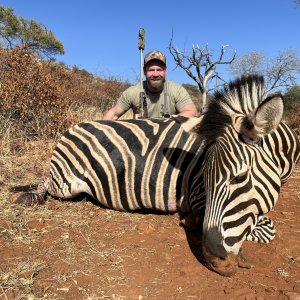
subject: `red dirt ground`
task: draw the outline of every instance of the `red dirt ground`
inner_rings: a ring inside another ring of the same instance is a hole
[[[292,177],[283,187],[275,210],[269,214],[275,222],[277,230],[277,236],[271,244],[265,245],[245,242],[243,248],[245,256],[255,266],[251,269],[239,269],[236,275],[230,278],[223,277],[209,270],[202,264],[199,246],[199,233],[186,231],[178,225],[178,215],[169,215],[123,213],[101,208],[87,200],[77,201],[61,201],[50,198],[45,205],[32,207],[18,206],[7,199],[11,196],[9,192],[0,195],[0,299],[85,299],[89,300],[100,299],[157,299],[161,300],[170,299],[300,299],[300,196],[299,192],[300,178],[300,164]],[[42,161],[37,152],[31,161],[32,169],[15,172],[25,163],[20,159],[15,159],[11,170],[5,169],[11,182],[36,181],[45,172],[42,166],[48,161],[49,155]],[[0,181],[3,191],[8,191],[8,186]]]

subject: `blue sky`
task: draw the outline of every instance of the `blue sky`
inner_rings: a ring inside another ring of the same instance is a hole
[[[175,69],[175,64],[167,49],[173,30],[174,34],[174,45],[181,50],[191,50],[192,43],[203,47],[207,42],[217,58],[222,45],[228,45],[228,59],[235,52],[242,54],[254,51],[259,51],[271,58],[277,55],[281,50],[294,49],[300,54],[300,7],[295,4],[293,0],[258,0],[244,1],[238,0],[226,1],[222,0],[166,1],[145,1],[129,0],[115,1],[109,0],[101,1],[84,0],[86,1],[60,0],[43,1],[39,0],[3,0],[0,5],[13,8],[16,15],[42,23],[62,42],[65,48],[65,55],[55,57],[58,61],[62,61],[69,66],[75,65],[101,77],[115,76],[123,80],[128,80],[133,83],[138,79],[140,70],[139,62],[140,54],[138,48],[138,32],[141,27],[145,29],[146,35],[146,48],[144,54],[154,49],[160,50],[166,54],[168,65],[168,78],[180,83],[195,83],[179,68]],[[224,76],[233,77],[224,69]]]

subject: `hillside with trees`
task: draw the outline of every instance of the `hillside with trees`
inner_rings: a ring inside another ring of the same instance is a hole
[[[1,152],[7,153],[18,144],[28,140],[44,138],[45,139],[56,139],[70,126],[81,121],[100,118],[103,112],[110,107],[128,85],[126,82],[122,82],[115,78],[102,79],[76,67],[69,68],[64,65],[51,61],[43,61],[25,48],[17,47],[10,50],[0,48],[0,128]]]
[[[106,209],[85,194],[63,200],[48,196],[46,203],[29,207],[15,202],[18,192],[24,189],[32,191],[41,180],[49,175],[49,163],[57,141],[66,129],[78,122],[101,119],[103,112],[113,105],[120,95],[130,84],[115,77],[101,78],[75,66],[69,66],[55,61],[55,56],[64,54],[64,47],[47,28],[35,21],[15,16],[13,10],[0,5],[0,235],[0,299],[11,300],[48,300],[65,299],[104,300],[200,299],[300,299],[300,255],[299,192],[300,176],[299,163],[291,179],[282,188],[277,207],[270,214],[276,225],[277,237],[269,244],[260,244],[245,242],[239,264],[245,267],[248,260],[253,268],[238,268],[236,276],[229,278],[218,275],[208,268],[203,256],[200,230],[185,229],[179,226],[180,215],[140,211],[132,213]],[[200,111],[205,101],[210,101],[215,89],[226,84],[218,67],[235,61],[236,55],[225,57],[225,45],[216,59],[212,58],[213,51],[207,47],[193,46],[191,53],[181,51],[169,44],[175,62],[196,84],[183,84]],[[285,120],[294,128],[300,128],[300,85],[288,83],[284,92],[285,102]],[[171,148],[166,157],[176,167],[177,148]],[[243,172],[230,179],[241,191],[239,179],[247,173]],[[65,173],[74,172],[77,167],[74,163]],[[113,165],[108,162],[104,168],[113,169]],[[264,183],[260,186],[266,191],[269,187]],[[83,178],[86,171],[83,167],[80,171]],[[199,197],[199,190],[191,196]],[[125,180],[122,174],[117,180]],[[63,186],[67,190],[72,183]],[[154,159],[149,164],[156,164]]]
[[[2,154],[21,149],[24,142],[34,139],[56,139],[71,125],[81,121],[101,118],[104,111],[114,104],[124,89],[130,84],[115,77],[108,78],[100,78],[76,66],[68,67],[64,64],[55,61],[54,56],[64,54],[63,44],[54,37],[53,33],[42,24],[15,15],[13,9],[0,6],[0,138],[1,142],[0,147]],[[219,78],[225,84],[217,70],[217,65],[230,64],[237,75],[243,72],[248,73],[252,70],[261,71],[259,67],[263,57],[254,54],[246,56],[240,56],[236,58],[235,54],[226,60],[224,58],[226,46],[222,46],[219,57],[213,61],[211,57],[212,50],[207,47],[193,46],[191,56],[174,47],[172,39],[169,48],[177,65],[183,69],[189,77],[195,80],[196,85],[183,84],[200,111],[204,98],[209,99],[216,87],[209,89],[206,85],[214,78]],[[299,66],[296,53],[289,51],[280,53],[276,63],[265,71],[269,83],[273,75],[277,75],[277,83],[286,83],[286,117],[293,127],[300,127],[299,87],[296,83],[294,72]],[[245,63],[253,69],[249,70],[244,68]]]

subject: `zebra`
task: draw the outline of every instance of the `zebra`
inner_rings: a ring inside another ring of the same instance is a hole
[[[38,185],[36,191],[21,194],[17,199],[17,203],[29,204],[44,203],[47,194],[64,199],[72,198],[82,193],[88,194],[108,208],[124,211],[130,211],[147,209],[171,213],[178,212],[182,216],[181,225],[194,229],[200,225],[202,229],[202,252],[208,268],[224,276],[233,276],[239,267],[250,267],[241,254],[242,245],[245,240],[267,243],[274,239],[275,235],[274,223],[266,214],[274,208],[279,195],[281,186],[291,175],[299,158],[300,148],[299,141],[295,133],[282,121],[283,109],[283,98],[280,93],[265,97],[264,78],[258,75],[250,75],[237,78],[221,90],[217,91],[209,102],[205,111],[198,117],[188,119],[177,115],[165,120],[145,119],[141,120],[99,121],[83,122],[72,127],[62,136],[53,152],[50,164],[50,175]]]

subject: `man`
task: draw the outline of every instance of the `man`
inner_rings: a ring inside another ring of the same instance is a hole
[[[168,117],[173,114],[177,114],[186,117],[193,117],[198,115],[197,109],[195,105],[184,87],[166,79],[166,73],[167,69],[166,64],[166,57],[159,51],[153,50],[144,57],[144,74],[146,79],[143,83],[146,98],[144,104],[144,115],[147,111],[149,118],[163,118]],[[128,88],[122,94],[116,105],[106,112],[103,117],[103,120],[116,120],[132,107],[135,115],[139,115],[143,114],[140,110],[140,84]]]

